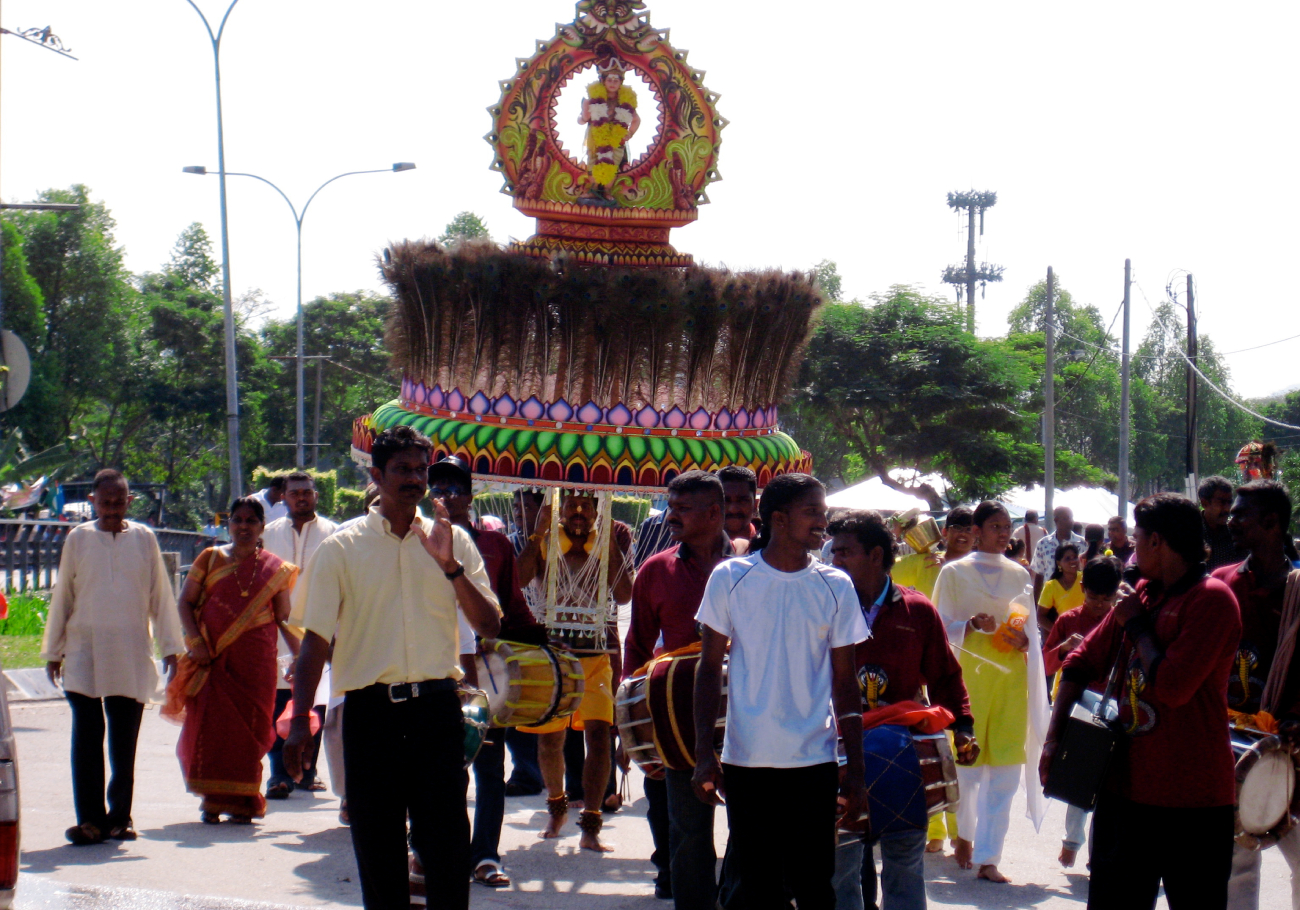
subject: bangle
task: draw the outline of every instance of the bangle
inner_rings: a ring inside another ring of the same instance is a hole
[[[453,581],[465,574],[465,569],[463,564],[458,564],[456,569],[451,572],[444,572],[445,576],[449,581]]]
[[[861,713],[855,712],[847,712],[836,717],[836,722],[837,724],[847,719],[855,718],[861,720],[862,716]]]
[[[301,719],[309,719],[313,712],[310,711],[306,713],[297,713],[292,716],[292,720]]]

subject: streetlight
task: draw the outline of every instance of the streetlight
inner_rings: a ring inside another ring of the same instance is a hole
[[[326,186],[342,177],[363,174],[406,171],[415,169],[416,165],[410,162],[396,162],[389,168],[346,172],[331,178],[320,185],[310,196],[299,212],[287,195],[276,185],[267,179],[251,173],[227,172],[230,176],[244,176],[261,181],[279,193],[291,209],[295,222],[297,237],[297,312],[296,343],[296,405],[295,466],[304,467],[304,444],[305,430],[304,407],[304,325],[303,316],[301,243],[303,222],[308,208],[318,193]],[[187,166],[182,169],[185,173],[207,175],[208,171],[202,166]]]
[[[233,311],[230,269],[226,186],[224,160],[224,139],[221,94],[220,43],[227,21],[238,0],[231,0],[215,35],[207,18],[193,0],[186,0],[202,20],[210,40],[214,59],[216,94],[220,199],[225,354],[229,473],[232,500],[243,495],[236,364],[236,341]]]

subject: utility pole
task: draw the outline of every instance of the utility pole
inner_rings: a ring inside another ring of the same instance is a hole
[[[321,412],[321,404],[323,384],[323,369],[324,357],[316,359],[316,382],[314,406],[314,418],[312,448],[312,463],[314,467],[318,467],[318,463],[320,440]]]
[[[1121,400],[1118,465],[1119,482],[1118,487],[1118,515],[1127,522],[1129,518],[1127,514],[1127,505],[1130,500],[1130,329],[1131,283],[1131,260],[1126,258],[1124,268],[1124,283],[1121,374]]]
[[[1198,481],[1199,467],[1197,435],[1198,430],[1197,411],[1197,376],[1194,368],[1197,362],[1197,333],[1194,303],[1193,276],[1189,273],[1186,277],[1187,343],[1187,357],[1189,362],[1186,369],[1187,381],[1186,425],[1186,466],[1189,489],[1194,494]]]
[[[1054,507],[1055,471],[1054,384],[1055,352],[1054,323],[1054,275],[1052,267],[1048,267],[1046,285],[1044,418],[1043,433],[1045,464],[1045,514],[1050,522]]]
[[[967,217],[967,252],[965,266],[948,266],[943,273],[943,282],[958,286],[959,304],[964,293],[967,310],[967,330],[973,334],[975,330],[975,289],[977,283],[998,282],[1002,280],[1003,267],[986,263],[977,265],[975,261],[975,221],[977,213],[979,218],[979,235],[983,235],[984,212],[998,202],[996,192],[980,192],[972,190],[965,192],[948,192],[947,199],[949,207],[955,210],[965,210]]]

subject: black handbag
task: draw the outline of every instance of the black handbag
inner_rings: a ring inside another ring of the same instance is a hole
[[[1122,635],[1118,652],[1103,696],[1091,712],[1078,701],[1074,704],[1057,741],[1057,748],[1050,763],[1044,790],[1045,795],[1089,811],[1094,809],[1108,771],[1116,753],[1123,745],[1125,734],[1119,722],[1105,720],[1106,707],[1110,704],[1120,677],[1124,640]]]

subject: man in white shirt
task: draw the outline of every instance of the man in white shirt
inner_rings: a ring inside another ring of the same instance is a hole
[[[322,541],[333,533],[337,526],[329,519],[317,515],[318,495],[312,476],[299,470],[284,478],[283,504],[287,504],[288,515],[266,524],[263,534],[263,546],[267,551],[296,566],[304,573],[312,556]],[[286,774],[282,760],[283,739],[279,735],[268,756],[271,770],[266,795],[268,799],[285,799],[295,788],[295,782]],[[328,687],[319,693],[313,710],[320,716],[322,727],[313,738],[308,767],[298,788],[313,791],[323,790],[325,785],[318,780],[316,759],[325,727],[325,703],[328,699]],[[274,716],[278,718],[291,698],[292,691],[290,683],[282,671],[278,680]],[[282,628],[278,642],[278,657],[295,658],[298,647],[298,639]]]
[[[692,779],[697,797],[713,806],[725,795],[732,849],[728,875],[735,874],[735,902],[749,910],[789,907],[788,891],[802,910],[833,910],[834,836],[838,789],[842,809],[854,819],[866,808],[860,694],[855,675],[854,645],[870,636],[852,582],[846,574],[811,557],[826,537],[825,488],[809,475],[789,474],[776,477],[767,485],[760,503],[762,530],[749,556],[724,561],[712,571],[696,618],[702,629],[702,655],[695,680],[696,768]],[[713,735],[719,708],[722,660],[730,645],[726,734],[721,761],[713,750]],[[847,763],[842,783],[836,759],[836,726],[842,734]]]
[[[263,502],[264,520],[268,524],[288,515],[288,509],[284,501],[286,478],[282,476],[271,477],[267,487],[251,495]]]
[[[1072,542],[1079,546],[1081,553],[1086,552],[1087,544],[1082,536],[1073,532],[1073,514],[1070,508],[1062,506],[1054,509],[1053,516],[1055,534],[1042,537],[1032,552],[1030,571],[1033,576],[1033,590],[1034,602],[1037,603],[1046,579],[1051,577],[1056,568],[1056,549],[1062,544]]]
[[[1024,554],[1026,559],[1032,560],[1038,544],[1047,533],[1040,524],[1038,511],[1031,509],[1026,511],[1022,525],[1013,532],[1012,541],[1020,540],[1025,542]]]
[[[136,746],[144,703],[157,700],[158,679],[150,636],[157,643],[170,679],[183,645],[174,591],[153,532],[145,525],[124,519],[131,498],[126,480],[119,471],[104,468],[95,475],[90,496],[98,520],[75,527],[66,537],[47,619],[41,655],[51,682],[58,684],[60,677],[72,712],[72,775],[77,824],[65,832],[73,845],[99,844],[106,838],[131,841],[137,837],[131,817]],[[107,789],[108,808],[105,812],[104,747],[106,720],[111,777]]]

